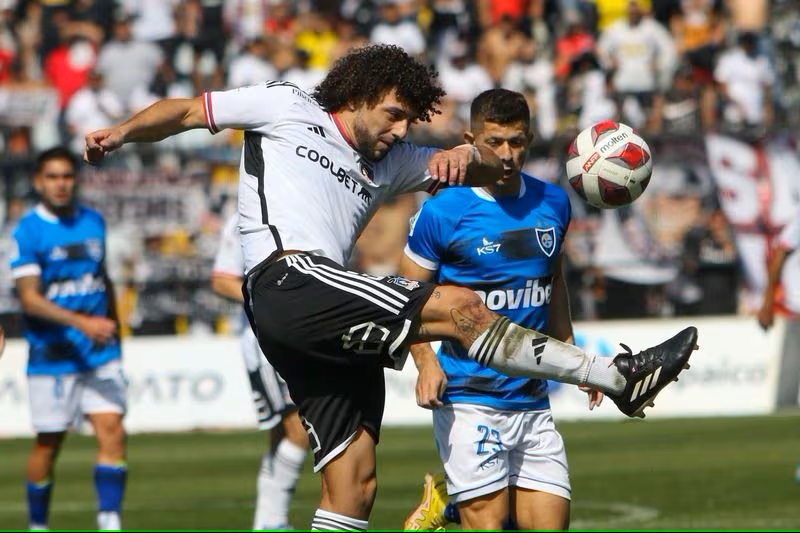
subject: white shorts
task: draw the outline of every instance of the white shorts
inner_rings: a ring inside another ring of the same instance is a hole
[[[120,413],[124,415],[126,411],[126,395],[127,383],[120,359],[114,359],[90,371],[74,374],[50,375],[28,375],[28,383],[32,425],[37,433],[49,433],[66,431],[82,415],[97,413]]]
[[[241,337],[241,349],[251,388],[253,401],[256,409],[259,429],[271,429],[280,423],[286,412],[294,407],[285,382],[264,356],[259,346],[251,327],[247,323]]]
[[[510,486],[545,492],[571,499],[571,491],[566,454],[563,440],[556,428],[549,409],[532,411],[506,411],[478,405],[461,403],[445,405],[433,411],[434,434],[447,479],[447,489],[452,501],[462,502],[496,492]]]

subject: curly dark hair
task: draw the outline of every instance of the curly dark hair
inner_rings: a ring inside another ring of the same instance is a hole
[[[335,112],[349,105],[359,106],[363,104],[370,106],[377,105],[385,95],[396,88],[398,99],[412,109],[418,120],[429,122],[432,115],[440,113],[438,108],[445,93],[438,81],[438,74],[432,67],[425,65],[411,57],[402,48],[392,45],[370,45],[350,52],[335,63],[325,78],[315,89],[312,95],[326,111]]]

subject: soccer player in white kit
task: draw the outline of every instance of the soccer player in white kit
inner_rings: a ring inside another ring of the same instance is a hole
[[[226,91],[206,93],[194,99],[162,99],[122,124],[87,134],[84,159],[95,164],[127,142],[153,142],[190,129],[206,127],[213,133],[229,127],[245,131],[239,186],[239,225],[245,261],[246,310],[264,353],[285,380],[309,435],[316,471],[322,471],[322,498],[311,525],[314,530],[365,530],[376,492],[375,453],[383,411],[384,393],[383,366],[403,367],[410,343],[446,339],[461,343],[475,361],[510,374],[554,379],[602,390],[629,416],[641,416],[659,391],[679,375],[696,346],[697,329],[688,328],[661,344],[638,353],[621,354],[611,363],[540,333],[518,326],[490,311],[474,291],[456,286],[439,286],[395,276],[376,277],[346,270],[343,266],[359,234],[384,199],[407,191],[434,190],[444,184],[482,186],[504,179],[503,164],[492,150],[467,144],[448,150],[417,146],[404,141],[412,121],[428,121],[444,95],[433,70],[393,45],[375,45],[353,50],[337,62],[311,95],[286,82],[272,82]]]
[[[296,407],[291,399],[285,382],[262,354],[254,333],[246,319],[242,315],[241,348],[257,414],[259,429],[270,430],[270,449],[264,453],[258,475],[256,505],[253,524],[253,530],[289,529],[288,516],[291,499],[301,472],[309,446],[305,430],[299,418]],[[219,295],[234,301],[243,302],[242,284],[244,273],[244,265],[238,228],[238,213],[234,213],[224,224],[212,272],[212,290]]]

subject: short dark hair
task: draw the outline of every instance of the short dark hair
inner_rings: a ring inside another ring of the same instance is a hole
[[[56,146],[42,152],[37,156],[35,170],[36,173],[41,172],[44,166],[48,161],[56,159],[64,159],[69,161],[75,171],[78,171],[78,160],[70,150],[63,146]]]
[[[500,88],[495,88],[483,92],[476,97],[471,104],[470,117],[470,127],[472,131],[481,131],[484,122],[491,122],[499,124],[510,124],[520,122],[524,122],[526,130],[530,129],[531,116],[529,107],[524,95],[518,92]]]
[[[336,112],[350,105],[358,106],[364,104],[371,106],[377,105],[386,94],[395,88],[399,100],[410,107],[419,121],[429,121],[432,115],[440,113],[438,108],[445,93],[438,81],[438,73],[431,67],[420,62],[409,55],[402,48],[392,45],[371,45],[354,50],[337,60],[323,81],[317,85],[312,95],[326,111]]]

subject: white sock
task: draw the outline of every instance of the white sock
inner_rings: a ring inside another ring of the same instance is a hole
[[[30,523],[28,529],[34,531],[38,530],[39,531],[49,531],[49,527],[46,525],[42,524]]]
[[[121,530],[121,525],[120,514],[115,511],[98,511],[97,518],[98,530],[109,530],[116,531]]]
[[[469,356],[479,363],[513,376],[522,376],[541,379],[552,379],[571,384],[586,385],[604,392],[620,394],[625,387],[625,379],[618,371],[614,365],[608,366],[609,360],[586,354],[582,349],[515,324],[505,317],[500,317],[485,331],[476,340],[469,349]]]
[[[254,519],[252,530],[266,529],[266,524],[265,507],[274,489],[274,483],[272,479],[273,471],[272,467],[273,459],[271,452],[265,452],[262,458],[257,480],[257,495]]]
[[[271,475],[262,482],[261,474],[259,480],[255,527],[267,529],[284,526],[288,523],[288,515],[291,499],[308,451],[285,438],[279,443],[271,462]]]
[[[311,531],[337,531],[341,530],[356,531],[366,531],[368,527],[368,520],[361,520],[321,509],[317,509],[312,522]]]

